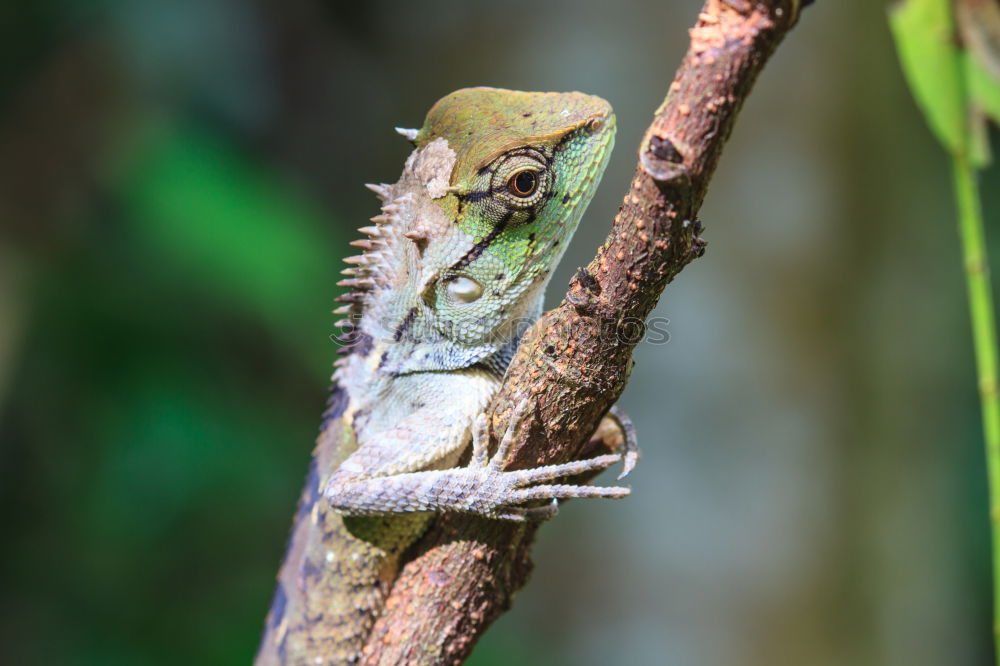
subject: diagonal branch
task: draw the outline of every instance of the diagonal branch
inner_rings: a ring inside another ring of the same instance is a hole
[[[618,398],[629,376],[633,348],[641,336],[634,334],[655,306],[663,289],[682,268],[705,251],[696,215],[741,105],[770,55],[797,18],[798,0],[708,0],[690,32],[691,44],[665,98],[640,143],[638,166],[608,238],[588,266],[577,273],[562,304],[547,313],[525,336],[490,409],[494,431],[500,432],[516,404],[529,395],[534,407],[507,466],[515,469],[564,462],[578,456],[603,415]],[[460,664],[492,621],[510,607],[514,594],[524,585],[531,568],[528,551],[538,525],[505,523],[461,515],[440,515],[398,577],[363,655],[365,664]]]

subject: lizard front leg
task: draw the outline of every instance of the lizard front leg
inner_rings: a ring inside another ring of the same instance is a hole
[[[414,511],[465,512],[498,519],[519,520],[551,516],[559,499],[590,497],[622,498],[631,493],[629,488],[544,483],[586,472],[604,469],[624,458],[617,452],[584,460],[523,470],[507,471],[503,469],[518,430],[527,415],[528,403],[524,402],[517,408],[496,452],[491,458],[488,454],[488,422],[485,414],[479,415],[472,432],[473,453],[468,467],[406,472],[380,476],[359,474],[356,466],[346,465],[331,477],[325,490],[325,495],[333,508],[346,515],[371,515]],[[538,509],[518,506],[532,500],[550,500],[554,503]],[[631,445],[626,445],[626,462],[635,462]]]

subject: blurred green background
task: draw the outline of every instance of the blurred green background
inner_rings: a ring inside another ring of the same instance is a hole
[[[331,306],[345,245],[378,206],[362,183],[395,180],[410,146],[390,128],[417,125],[436,98],[467,85],[591,92],[609,99],[619,115],[618,147],[603,184],[550,288],[552,301],[602,240],[632,172],[635,147],[682,54],[701,1],[340,2],[256,0],[13,1],[0,8],[4,56],[0,62],[0,499],[4,521],[0,573],[0,662],[7,664],[248,664],[254,653],[325,397],[333,354]],[[871,665],[991,664],[987,514],[979,415],[947,163],[906,93],[879,1],[818,0],[780,48],[744,108],[702,211],[710,249],[669,287],[656,314],[670,319],[670,343],[642,346],[622,405],[636,421],[644,452],[627,502],[572,502],[539,536],[533,580],[475,650],[469,664]],[[1000,170],[984,173],[989,240],[1000,251]]]

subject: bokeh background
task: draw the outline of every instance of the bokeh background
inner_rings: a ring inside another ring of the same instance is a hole
[[[253,656],[323,403],[334,353],[330,308],[347,243],[378,206],[361,183],[395,180],[409,147],[391,127],[418,125],[435,99],[464,85],[592,92],[612,101],[619,118],[618,147],[602,186],[549,290],[554,299],[602,240],[632,171],[635,147],[685,48],[701,0],[650,1],[362,2],[247,0],[15,0],[0,7],[0,342],[0,663],[16,665],[248,664]],[[947,164],[906,93],[880,3],[870,0],[818,0],[780,48],[744,108],[702,211],[709,251],[670,284],[656,314],[670,319],[668,345],[642,345],[622,406],[635,418],[644,452],[627,502],[571,502],[539,536],[533,580],[475,650],[469,664],[668,665],[966,665],[991,663],[987,513],[978,406]],[[1000,249],[1000,170],[984,173],[989,239]]]

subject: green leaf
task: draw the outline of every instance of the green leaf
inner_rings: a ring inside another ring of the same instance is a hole
[[[967,51],[963,53],[970,110],[970,157],[973,165],[980,169],[988,166],[991,161],[991,154],[989,142],[989,134],[986,120],[990,119],[1000,124],[1000,82],[992,78],[988,71],[983,68],[972,53]]]
[[[989,70],[977,59],[973,53],[967,52],[965,60],[965,68],[970,96],[976,106],[987,116],[1000,125],[1000,79],[995,78]]]
[[[967,106],[961,55],[955,39],[955,28],[950,0],[902,0],[890,10],[889,21],[903,70],[916,101],[923,111],[932,130],[947,150],[954,155],[965,154],[969,134]]]

